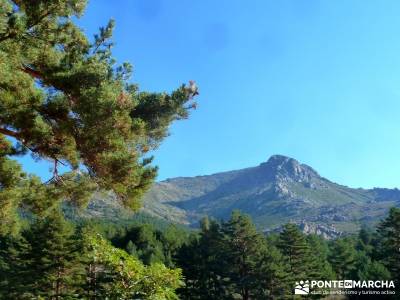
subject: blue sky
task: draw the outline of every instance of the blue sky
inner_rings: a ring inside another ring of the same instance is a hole
[[[170,91],[192,78],[200,87],[199,107],[188,120],[175,123],[171,130],[171,135],[155,153],[155,163],[160,166],[159,181],[169,177],[201,175],[258,165],[274,154],[288,155],[311,166],[328,179],[354,187],[400,187],[400,17],[400,1],[337,0],[333,1],[295,0],[270,1],[210,0],[195,1],[173,0],[130,0],[114,2],[102,0],[92,0],[79,24],[90,36],[111,17],[116,20],[114,56],[121,62],[128,61],[134,65],[134,80],[143,90],[158,91]],[[46,178],[48,167],[45,163],[35,164],[28,158],[23,158],[25,168]]]

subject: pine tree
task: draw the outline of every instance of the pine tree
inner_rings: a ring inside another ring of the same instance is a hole
[[[310,247],[311,256],[310,263],[310,279],[327,280],[333,280],[335,277],[335,275],[331,265],[329,262],[329,253],[330,255],[329,247],[327,241],[323,237],[315,235],[308,235],[306,239]]]
[[[395,285],[398,293],[400,290],[400,227],[400,208],[391,208],[388,217],[379,224],[378,228],[378,232],[381,239],[379,247],[380,255],[384,264],[391,273],[393,281],[395,279]]]
[[[256,228],[248,215],[244,215],[235,210],[228,221],[223,224],[224,242],[226,244],[225,257],[227,262],[229,278],[234,292],[240,295],[241,299],[245,300],[263,297],[262,289],[258,275],[258,270],[262,257],[262,251],[265,251],[266,244],[264,238],[257,232]]]
[[[347,279],[355,279],[354,274],[356,267],[356,257],[357,253],[355,249],[355,243],[349,238],[344,238],[333,241],[331,249],[331,253],[329,259],[338,279],[344,280]]]
[[[152,158],[147,155],[149,151],[156,148],[168,134],[168,126],[175,120],[187,118],[189,110],[195,106],[191,100],[197,93],[183,85],[171,93],[151,93],[139,90],[138,86],[129,81],[132,69],[130,63],[116,64],[111,52],[114,22],[110,21],[91,41],[73,21],[84,13],[86,0],[0,0],[0,152],[7,148],[8,156],[30,152],[37,158],[44,158],[53,161],[53,176],[48,185],[40,187],[40,180],[31,181],[40,194],[46,194],[49,187],[51,194],[46,197],[31,197],[28,193],[24,195],[8,193],[3,186],[0,190],[0,203],[2,222],[1,227],[13,228],[15,220],[12,216],[18,207],[35,208],[35,213],[53,206],[54,202],[68,200],[83,206],[96,188],[112,190],[126,206],[136,209],[140,206],[140,197],[149,187],[156,175],[157,168],[151,165]],[[4,163],[4,156],[0,153],[0,183],[5,179],[4,168],[17,169],[8,162]],[[18,144],[10,150],[5,137],[13,139]],[[68,167],[70,172],[59,174],[60,164]]]
[[[187,232],[181,229],[174,225],[169,225],[164,231],[160,233],[160,240],[163,246],[164,255],[165,259],[164,263],[169,267],[174,267],[176,266],[175,262],[175,258],[177,254],[178,249],[181,247],[188,237]]]
[[[372,248],[371,250],[372,245],[371,244],[373,240],[373,234],[370,229],[365,228],[361,228],[358,235],[358,239],[356,247],[357,250],[364,251],[368,253],[372,253]]]
[[[191,236],[190,240],[181,247],[177,256],[177,265],[182,268],[185,281],[185,288],[179,290],[179,295],[184,299],[275,299],[287,295],[292,287],[288,279],[292,274],[288,273],[289,268],[285,261],[286,259],[273,244],[258,232],[248,216],[235,211],[229,220],[221,223],[205,218],[200,223],[201,230],[199,236]]]
[[[357,274],[353,277],[362,280],[392,280],[391,274],[387,268],[380,262],[371,260],[371,258],[367,256],[365,252],[361,251],[357,254],[356,270],[355,270]]]
[[[182,269],[185,280],[185,287],[179,290],[179,295],[184,299],[231,299],[230,290],[230,283],[227,275],[227,263],[225,259],[225,247],[223,243],[223,235],[220,224],[212,220],[206,218],[201,221],[201,230],[199,236],[192,235],[187,243],[182,246],[179,250],[176,257],[177,263]]]
[[[306,280],[311,279],[313,270],[312,265],[312,257],[310,249],[310,245],[308,244],[305,236],[298,228],[295,224],[289,224],[284,225],[283,230],[279,236],[278,247],[281,252],[287,260],[288,262],[290,277],[290,284],[293,288],[295,281]]]
[[[288,284],[288,280],[291,275],[288,271],[289,267],[285,261],[285,259],[278,249],[274,246],[267,243],[266,248],[262,252],[260,262],[258,266],[257,280],[260,281],[260,293],[261,299],[275,299],[284,298],[284,296],[291,294],[292,287]]]
[[[130,240],[127,244],[125,249],[130,255],[138,257],[137,250],[137,249],[134,243]]]
[[[0,236],[12,235],[16,235],[19,231],[21,227],[19,208],[23,205],[26,210],[30,210],[39,214],[44,210],[44,206],[48,208],[53,206],[49,199],[56,194],[52,186],[42,185],[39,179],[33,176],[27,176],[22,170],[21,166],[15,161],[9,158],[10,156],[24,153],[23,149],[14,145],[0,134],[0,220]]]
[[[72,297],[76,291],[76,286],[82,278],[78,276],[78,270],[81,266],[79,260],[79,242],[74,234],[74,229],[63,217],[59,211],[52,211],[54,212],[45,218],[37,220],[29,231],[23,233],[30,245],[30,251],[26,253],[25,257],[29,257],[31,262],[27,265],[26,286],[30,288],[30,293],[34,296],[40,296],[49,299],[63,299],[66,297]]]
[[[28,299],[30,296],[29,289],[26,284],[26,279],[29,274],[29,270],[31,259],[29,255],[31,251],[29,243],[21,236],[15,236],[9,235],[6,237],[0,237],[0,299]]]

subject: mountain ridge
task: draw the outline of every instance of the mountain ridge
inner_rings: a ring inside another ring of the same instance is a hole
[[[322,176],[310,166],[303,164],[292,158],[281,155],[273,155],[266,161],[257,166],[243,169],[193,177],[181,177],[169,179],[155,184],[150,192],[145,196],[144,205],[144,210],[160,217],[193,225],[203,216],[207,215],[217,218],[226,218],[233,209],[239,209],[250,214],[262,230],[269,230],[280,225],[280,221],[311,222],[318,225],[330,225],[342,227],[340,231],[352,231],[348,227],[355,223],[357,227],[375,222],[391,206],[398,206],[400,202],[400,190],[394,189],[376,188],[372,189],[352,188],[332,182]],[[168,215],[169,212],[174,216],[179,216],[178,220]],[[167,214],[162,212],[165,207]],[[372,209],[376,210],[375,214]]]
[[[383,217],[390,206],[400,206],[400,193],[399,189],[375,188],[371,189],[353,188],[335,183],[321,176],[313,168],[294,159],[283,155],[273,155],[265,162],[253,167],[193,177],[181,177],[171,178],[155,183],[148,193],[144,197],[142,211],[153,216],[172,222],[192,226],[197,226],[199,220],[206,215],[218,219],[224,219],[228,218],[232,210],[238,209],[250,215],[260,230],[267,231],[279,230],[280,226],[287,222],[294,222],[300,225],[305,231],[321,233],[327,237],[333,237],[341,234],[354,232],[362,226],[373,225]]]

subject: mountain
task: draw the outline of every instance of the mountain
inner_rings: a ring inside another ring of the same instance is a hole
[[[233,209],[237,209],[250,214],[257,226],[264,231],[279,230],[280,226],[288,222],[298,223],[304,232],[321,234],[327,237],[332,237],[345,233],[353,232],[359,229],[363,224],[372,225],[384,217],[389,207],[400,206],[400,191],[396,189],[385,189],[381,188],[367,189],[356,189],[334,183],[320,176],[314,169],[291,158],[280,155],[274,155],[267,161],[255,167],[203,176],[189,177],[179,177],[155,183],[151,190],[145,196],[143,202],[143,212],[168,221],[192,226],[196,226],[201,218],[206,215],[219,219],[224,219],[228,217]]]
[[[390,206],[400,206],[400,191],[396,189],[355,189],[334,183],[320,176],[314,169],[291,158],[280,155],[274,155],[266,162],[254,167],[233,171],[204,176],[172,178],[155,184],[144,200],[144,211],[156,216],[176,222],[195,225],[202,216],[207,215],[217,218],[227,218],[233,209],[239,209],[244,212],[250,214],[259,228],[266,231],[272,230],[289,221],[296,222],[313,231],[326,231],[351,232],[359,228],[361,224],[371,225],[383,217]]]

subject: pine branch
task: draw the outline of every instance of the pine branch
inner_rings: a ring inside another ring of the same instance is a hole
[[[20,133],[4,128],[1,128],[0,126],[0,133],[5,135],[19,139],[20,135]]]
[[[40,79],[42,79],[42,77],[41,73],[33,69],[26,65],[23,65],[21,69],[24,72],[30,75],[35,78]]]
[[[6,40],[14,37],[16,35],[14,34],[8,33],[6,34],[1,37],[0,38],[0,42],[2,42]]]

